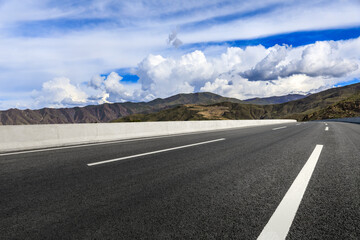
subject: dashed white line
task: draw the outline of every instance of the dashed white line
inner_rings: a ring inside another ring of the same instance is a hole
[[[257,239],[260,240],[281,239],[285,239],[291,226],[306,189],[308,184],[316,165],[322,150],[323,145],[316,145],[316,146],[308,160],[294,181],[282,200],[270,219]]]
[[[297,126],[302,125],[300,124],[302,123],[298,123],[298,124],[295,125]]]
[[[329,129],[329,127],[327,127],[326,126],[325,131],[328,131]]]
[[[287,128],[287,126],[283,126],[283,127],[274,128],[271,130],[277,130]]]
[[[113,159],[97,162],[86,164],[89,166],[91,166],[103,164],[112,162],[124,160],[138,157],[143,156],[150,155],[158,153],[170,151],[185,148],[200,145],[216,142],[225,140],[225,138],[222,138],[218,139],[202,142],[176,147],[164,149],[150,152],[138,154],[124,157]]]
[[[326,126],[329,124],[325,123]]]

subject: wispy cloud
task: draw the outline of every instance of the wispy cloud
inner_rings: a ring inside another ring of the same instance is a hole
[[[316,31],[321,35],[308,41],[305,36],[302,41],[297,42],[297,46],[313,43],[317,40],[330,40],[335,37],[329,35],[331,39],[322,39],[321,31],[339,30],[343,28],[354,29],[360,26],[360,3],[356,0],[283,1],[279,0],[233,1],[211,0],[186,1],[106,0],[55,1],[51,0],[38,1],[33,0],[0,0],[0,99],[4,99],[0,107],[13,107],[15,101],[24,102],[24,93],[29,99],[34,88],[41,92],[44,83],[57,78],[68,78],[74,86],[80,86],[94,76],[121,68],[135,67],[150,55],[156,56],[160,55],[167,61],[184,57],[190,52],[197,50],[197,46],[202,45],[201,50],[208,62],[211,57],[215,58],[230,45],[234,46],[243,43],[242,48],[255,39],[260,45],[266,36],[273,37],[269,43],[265,44],[267,48],[281,42],[290,32],[309,31]],[[242,73],[244,78],[256,79],[269,72],[257,61],[258,67],[253,65]],[[183,82],[178,86],[169,86],[170,92],[198,90],[206,86]],[[288,66],[287,70],[281,69],[267,79],[279,77],[285,78],[294,76],[296,72],[290,71],[290,67],[297,69],[301,62]],[[349,66],[340,59],[336,65],[329,64],[329,68]],[[155,95],[171,94],[158,90],[149,94]],[[136,93],[138,101],[144,97],[143,93]],[[168,34],[178,26],[179,37],[176,32]],[[139,84],[145,83],[144,76],[140,77]],[[310,72],[299,71],[310,77]],[[348,33],[347,38],[358,37]],[[15,93],[21,92],[17,100]],[[12,92],[12,98],[5,98]],[[171,45],[165,44],[165,38]],[[126,84],[125,89],[131,87]]]
[[[183,45],[183,42],[178,38],[177,33],[178,30],[176,29],[172,31],[169,35],[167,41],[167,43],[175,47],[176,48],[181,47],[179,46]]]

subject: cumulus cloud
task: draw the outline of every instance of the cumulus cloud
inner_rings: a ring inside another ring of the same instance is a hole
[[[33,91],[33,97],[35,101],[35,106],[40,107],[46,106],[51,107],[61,107],[75,105],[83,105],[88,102],[87,98],[87,94],[83,91],[77,86],[71,84],[70,79],[64,77],[56,78],[50,81],[43,83],[41,91]]]
[[[108,76],[95,75],[84,85],[73,85],[68,78],[56,78],[43,84],[42,89],[33,93],[36,106],[51,106],[56,107],[91,104],[98,104],[108,102],[143,101],[149,101],[159,97],[163,98],[180,93],[189,93],[201,91],[213,92],[225,96],[243,99],[255,97],[264,97],[284,95],[292,93],[304,94],[317,92],[331,87],[340,82],[344,82],[360,77],[360,38],[344,41],[325,41],[299,47],[283,46],[276,45],[269,48],[262,46],[250,46],[245,48],[231,47],[220,55],[208,57],[203,52],[198,50],[188,53],[176,58],[151,54],[140,62],[134,73],[138,75],[139,81],[135,83],[123,82],[123,78],[116,72],[111,72]]]
[[[95,94],[91,95],[90,99],[105,102],[118,102],[133,101],[137,101],[145,99],[148,99],[148,97],[143,95],[145,94],[140,91],[140,84],[122,84],[121,81],[123,79],[119,74],[115,72],[111,72],[107,77],[98,75],[93,76],[91,80],[87,84],[89,88],[95,89]],[[154,97],[150,97],[151,99]]]
[[[317,77],[319,76],[331,78],[339,78],[358,69],[358,63],[348,59],[343,58],[347,56],[341,56],[341,44],[333,41],[316,42],[315,44],[311,44],[305,47],[301,47],[294,49],[288,46],[279,46],[277,45],[271,48],[269,54],[252,68],[242,73],[241,76],[250,80],[250,81],[267,80],[275,80],[279,78],[283,78],[299,74],[304,74],[308,76]],[[301,56],[296,58],[290,58],[295,56],[291,53],[295,51],[299,52],[299,49],[302,53]]]
[[[105,76],[96,75],[91,78],[86,85],[76,85],[72,84],[70,79],[65,77],[55,78],[52,80],[43,83],[41,90],[35,90],[31,93],[34,101],[30,108],[53,107],[57,108],[62,107],[82,106],[90,104],[99,104],[113,102],[138,101],[137,99],[153,100],[154,96],[145,96],[140,92],[140,88],[138,84],[135,84],[131,86],[126,86],[121,83],[122,77],[112,71],[108,76],[104,77]]]
[[[208,62],[203,52],[199,51],[196,51],[182,56],[179,59],[165,58],[159,55],[150,55],[146,58],[138,65],[137,74],[139,76],[141,85],[143,91],[147,92],[159,97],[164,97],[181,92],[192,92],[198,89],[200,85],[212,77],[214,71],[212,65],[212,63]]]
[[[272,47],[254,46],[243,49],[235,47],[230,48],[218,57],[206,57],[202,51],[195,51],[184,55],[178,58],[168,58],[158,55],[150,55],[138,65],[137,74],[140,78],[142,91],[157,97],[166,97],[180,92],[209,91],[228,96],[241,98],[273,96],[294,93],[311,93],[331,87],[337,83],[347,81],[359,76],[360,48],[353,48],[358,54],[347,55],[350,46],[359,46],[360,38],[354,40],[342,41],[325,41],[299,47],[283,46],[276,45]]]
[[[309,46],[304,49],[301,59],[298,61],[293,62],[287,66],[282,70],[281,75],[286,76],[298,73],[303,73],[309,76],[317,77],[316,76],[332,77],[336,78],[341,77],[358,69],[358,63],[357,63],[350,59],[346,59],[347,56],[341,56],[339,45],[342,44],[333,41],[329,42],[318,42]]]
[[[287,55],[287,47],[285,46],[279,46],[277,45],[269,49],[269,52],[266,57],[256,64],[252,69],[245,71],[242,73],[240,73],[242,77],[249,79],[250,81],[255,80],[253,81],[264,80],[272,80],[277,79],[279,75],[279,70],[276,68],[283,68],[283,66],[279,66],[279,63],[285,59]]]
[[[227,96],[242,99],[246,99],[256,97],[263,97],[278,96],[290,94],[304,94],[313,93],[327,89],[334,85],[337,81],[333,79],[326,79],[319,77],[315,78],[300,74],[301,75],[296,75],[286,78],[281,78],[276,81],[248,81],[247,79],[241,78],[234,79],[230,81],[226,79],[218,78],[211,82],[207,82],[201,89],[201,91],[208,92],[212,92],[223,96]]]

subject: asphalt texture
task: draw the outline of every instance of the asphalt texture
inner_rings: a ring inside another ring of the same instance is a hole
[[[256,239],[261,232],[318,143],[324,146],[319,159],[286,239],[360,239],[360,124],[328,122],[329,131],[325,131],[325,124],[321,122],[295,123],[228,130],[106,144],[39,152],[0,156],[0,239]],[[213,140],[221,138],[225,140],[88,167],[90,163]],[[276,131],[272,128],[287,126]]]

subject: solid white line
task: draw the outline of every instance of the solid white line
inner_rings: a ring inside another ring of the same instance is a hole
[[[260,240],[285,239],[287,235],[295,216],[304,194],[308,184],[318,160],[323,147],[323,145],[316,145],[316,146],[308,160],[294,181],[282,200],[270,219],[257,239]]]
[[[223,138],[219,139],[202,142],[176,147],[164,149],[150,152],[138,154],[124,157],[108,160],[97,162],[86,164],[89,166],[91,166],[103,164],[112,162],[119,161],[132,158],[154,154],[164,152],[180,149],[194,146],[206,144],[214,142],[221,141],[225,140],[225,138]]]
[[[274,128],[271,130],[275,130],[287,128],[287,126],[283,126],[283,127]]]
[[[329,127],[327,127],[326,126],[325,131],[328,131],[329,129]]]

